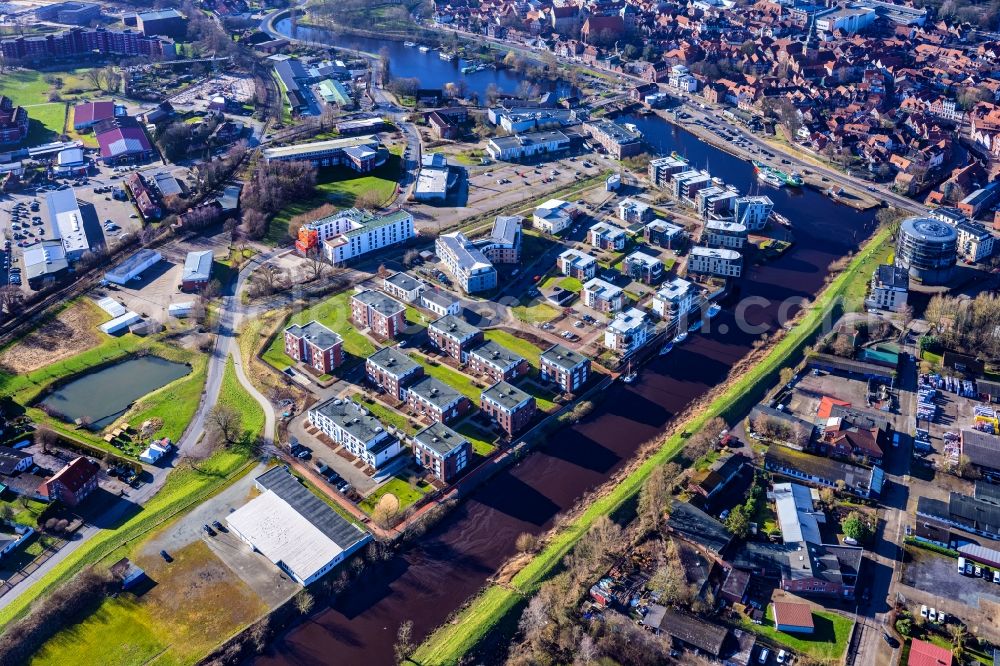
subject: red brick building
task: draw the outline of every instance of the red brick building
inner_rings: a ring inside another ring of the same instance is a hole
[[[342,337],[314,320],[307,324],[290,326],[284,331],[285,345],[285,353],[295,361],[303,363],[311,367],[320,374],[329,374],[343,362]]]
[[[374,387],[383,391],[397,400],[405,400],[405,388],[425,375],[423,366],[418,363],[405,354],[394,347],[386,347],[368,357],[366,361],[366,373],[369,383]]]
[[[480,329],[466,322],[455,315],[447,315],[431,323],[428,327],[427,331],[429,339],[433,346],[445,354],[461,362],[466,362],[470,351],[481,344],[484,338],[483,333]]]
[[[536,402],[534,397],[506,382],[500,381],[481,393],[480,407],[484,413],[491,417],[508,437],[513,437],[528,426],[536,413]]]
[[[540,360],[541,380],[552,382],[558,385],[564,393],[575,394],[584,386],[590,377],[591,363],[589,358],[577,352],[557,344],[542,353]]]
[[[442,481],[449,483],[466,467],[471,456],[471,446],[468,440],[458,433],[437,421],[414,435],[414,453],[417,464],[429,471]]]
[[[50,501],[59,501],[68,506],[76,506],[94,491],[98,486],[98,474],[100,467],[98,463],[84,457],[78,457],[69,463],[53,476],[41,483],[39,487],[39,493]]]
[[[405,326],[405,306],[389,296],[380,292],[372,290],[356,293],[351,300],[352,319],[357,326],[370,329],[372,333],[382,338],[393,339],[402,332]]]
[[[492,340],[488,340],[470,352],[468,356],[469,369],[475,374],[488,376],[492,382],[511,381],[527,374],[530,369],[530,363],[525,359]]]
[[[423,377],[415,382],[406,389],[405,394],[408,407],[425,419],[436,422],[449,423],[462,417],[471,410],[472,404],[470,400],[453,388],[432,377]]]

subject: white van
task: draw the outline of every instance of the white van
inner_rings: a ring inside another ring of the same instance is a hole
[[[965,565],[966,561],[963,556],[958,557],[957,569],[959,574],[965,574]]]

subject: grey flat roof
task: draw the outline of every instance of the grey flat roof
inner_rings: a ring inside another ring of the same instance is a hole
[[[525,358],[509,350],[493,340],[487,340],[482,344],[470,352],[470,355],[474,355],[491,365],[501,368],[505,368],[525,362]]]
[[[435,422],[414,435],[414,440],[418,443],[444,456],[464,444],[469,444],[467,439],[447,426],[439,422]]]
[[[388,440],[395,439],[388,436],[382,423],[359,405],[349,400],[334,398],[314,408],[315,411],[328,418],[341,428],[357,439],[367,444],[383,436]]]
[[[330,349],[343,340],[340,335],[315,320],[303,325],[294,324],[286,328],[286,331],[296,337],[305,338],[323,350]]]
[[[423,286],[423,283],[417,279],[403,272],[398,272],[387,278],[386,277],[386,282],[396,287],[405,291],[413,291]]]
[[[513,244],[516,240],[518,231],[520,231],[523,220],[520,216],[497,216],[495,220],[490,236],[492,240],[509,244]]]
[[[353,298],[365,304],[386,316],[391,316],[397,313],[405,310],[405,306],[391,297],[381,292],[373,290],[368,290],[354,294]]]
[[[422,298],[444,308],[449,307],[457,301],[457,299],[443,292],[440,292],[436,290],[430,290],[422,294]]]
[[[382,370],[397,377],[406,374],[421,365],[395,347],[386,347],[369,356],[367,360]]]
[[[589,358],[560,344],[556,344],[541,354],[541,359],[566,370],[571,370],[581,364],[589,361]]]
[[[304,486],[283,466],[278,466],[255,478],[256,483],[266,490],[270,490],[292,507],[299,514],[342,549],[347,550],[360,541],[368,537],[368,531],[346,520],[332,508],[317,497]]]
[[[429,327],[442,333],[450,337],[461,340],[474,335],[480,332],[479,328],[468,323],[456,315],[446,315],[431,323]]]
[[[210,280],[212,264],[214,256],[211,250],[189,252],[186,257],[183,270],[182,281],[195,280],[200,280],[205,281]]]
[[[526,401],[530,400],[532,396],[518,388],[504,381],[495,384],[482,392],[482,396],[498,404],[508,411],[512,410]]]
[[[422,400],[440,408],[445,408],[450,406],[464,397],[460,392],[448,385],[433,377],[426,376],[417,381],[406,390],[413,393],[422,399]]]

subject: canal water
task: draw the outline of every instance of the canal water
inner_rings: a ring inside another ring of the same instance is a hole
[[[400,623],[412,620],[414,640],[419,641],[481,587],[506,559],[515,553],[515,540],[521,532],[539,533],[551,527],[554,518],[628,462],[642,443],[658,436],[669,422],[692,402],[726,379],[729,372],[751,349],[760,332],[751,332],[736,322],[737,299],[746,307],[742,320],[774,332],[779,326],[784,303],[814,295],[821,289],[830,264],[857,248],[859,242],[873,231],[875,216],[838,205],[814,191],[770,190],[778,211],[791,219],[796,243],[779,260],[751,269],[740,283],[739,299],[733,298],[705,331],[693,334],[666,356],[659,356],[643,369],[634,385],[614,384],[596,410],[580,424],[554,434],[547,443],[481,487],[421,539],[385,563],[373,565],[347,594],[339,596],[332,608],[275,639],[258,664],[300,664],[377,665],[394,663],[393,646]],[[751,165],[712,147],[654,116],[621,119],[636,124],[657,151],[678,150],[698,166],[708,165],[713,173],[747,193],[755,182]]]
[[[488,87],[493,83],[499,92],[513,94],[519,92],[524,78],[514,72],[503,69],[495,70],[491,69],[467,74],[461,74],[461,68],[472,63],[458,58],[451,61],[441,60],[438,51],[421,52],[417,47],[405,47],[403,42],[375,39],[353,35],[342,35],[323,28],[299,25],[295,35],[300,39],[333,47],[358,50],[377,55],[385,48],[388,52],[391,76],[397,78],[419,78],[421,88],[440,89],[450,82],[465,81],[468,96],[475,91],[483,104],[486,100]],[[567,82],[541,81],[536,84],[540,91],[553,91],[558,98],[573,95],[573,89]],[[287,36],[291,33],[291,19],[285,18],[275,23],[275,29],[280,33]]]
[[[139,398],[189,373],[191,369],[187,365],[170,361],[156,356],[147,356],[128,360],[83,376],[66,384],[45,398],[41,404],[53,410],[70,422],[89,417],[92,429],[98,430],[110,424],[119,417]]]

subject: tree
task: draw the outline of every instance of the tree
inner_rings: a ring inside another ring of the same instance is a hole
[[[671,463],[666,466],[656,468],[644,482],[640,490],[637,508],[639,527],[640,531],[645,534],[659,529],[663,517],[669,505],[671,492],[670,479],[676,478],[680,468],[675,464]]]
[[[392,523],[399,511],[399,500],[393,493],[385,493],[379,500],[371,514],[373,522],[384,529],[388,528]]]
[[[841,526],[845,535],[859,543],[867,543],[874,535],[874,527],[870,518],[864,513],[857,511],[852,511],[848,515],[842,522]]]
[[[221,404],[216,404],[209,413],[210,424],[224,441],[227,446],[231,445],[237,442],[242,432],[243,427],[241,414],[233,408],[227,405]]]
[[[0,288],[0,309],[7,314],[13,316],[21,313],[24,306],[24,292],[16,286],[12,285],[6,285]]]
[[[284,273],[283,269],[276,265],[269,263],[263,265],[251,274],[251,282],[254,288],[253,291],[255,295],[269,296],[279,290],[283,283]]]
[[[743,505],[736,505],[730,512],[724,522],[726,528],[732,533],[739,538],[744,538],[748,535],[750,527],[750,518]]]
[[[47,425],[40,425],[35,432],[35,442],[40,445],[43,452],[47,453],[58,443],[59,437],[57,433]]]
[[[881,227],[889,230],[893,241],[897,238],[902,222],[907,215],[901,210],[894,207],[886,207],[879,210],[876,214],[876,219]]]
[[[794,376],[794,369],[790,367],[783,367],[779,373],[779,380],[782,385],[786,385],[791,382],[791,381]]]
[[[330,266],[323,257],[319,246],[315,246],[306,251],[305,256],[305,267],[308,281],[315,281],[321,279],[327,272]]]
[[[397,663],[402,663],[409,659],[416,647],[413,642],[412,635],[413,624],[411,620],[407,620],[400,624],[397,634],[397,638],[393,647]]]
[[[301,615],[308,615],[314,607],[315,599],[307,590],[303,589],[295,596],[294,603],[297,610]]]
[[[672,540],[667,540],[664,544],[664,560],[656,569],[651,577],[648,585],[651,590],[657,593],[662,601],[667,604],[684,605],[689,604],[694,595],[693,591],[687,581],[676,546]]]
[[[380,208],[384,202],[383,199],[376,189],[367,189],[356,196],[354,203],[355,207],[365,210],[365,209],[370,210]]]

